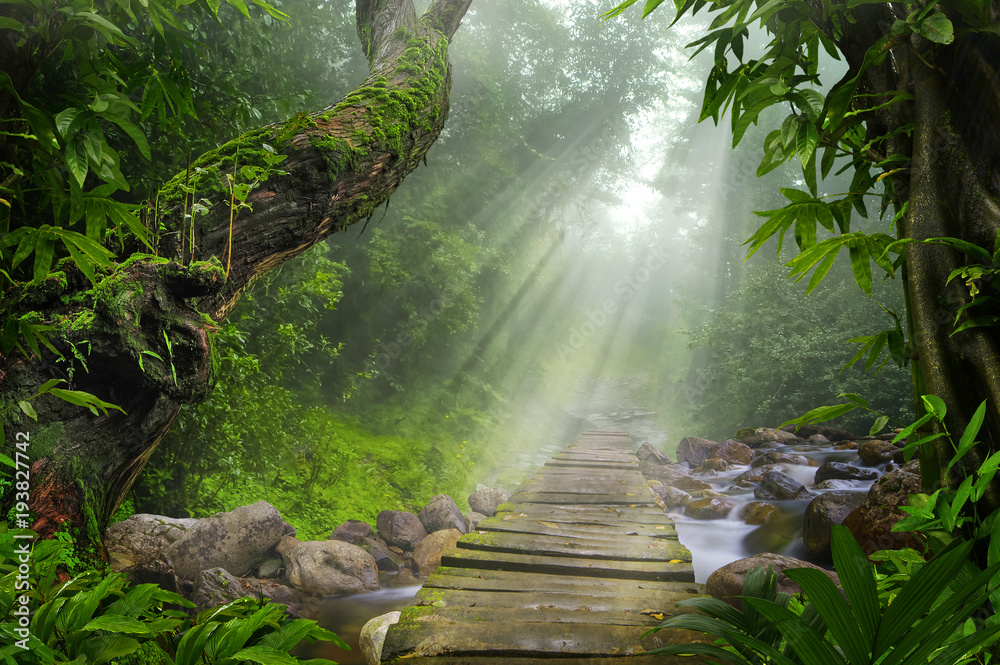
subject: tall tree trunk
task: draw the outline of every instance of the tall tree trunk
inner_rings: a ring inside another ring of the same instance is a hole
[[[451,80],[447,46],[472,0],[435,0],[419,19],[410,0],[356,0],[358,33],[371,67],[367,79],[339,103],[253,131],[205,155],[163,187],[157,199],[153,233],[157,255],[134,254],[94,286],[71,266],[34,289],[25,289],[20,312],[35,312],[35,320],[56,326],[51,338],[66,360],[45,352],[38,358],[0,357],[0,390],[8,403],[34,393],[43,382],[58,377],[126,410],[99,416],[46,395],[35,401],[39,421],[19,428],[29,434],[32,483],[30,507],[36,517],[32,528],[46,537],[67,520],[95,541],[177,414],[180,404],[203,400],[213,385],[212,334],[253,281],[333,233],[371,215],[423,159],[445,124]],[[241,194],[239,184],[252,187]]]

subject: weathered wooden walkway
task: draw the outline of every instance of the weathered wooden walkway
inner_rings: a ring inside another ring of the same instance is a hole
[[[390,627],[383,648],[382,663],[445,665],[515,665],[521,663],[641,663],[652,659],[638,654],[664,644],[698,637],[692,633],[665,630],[643,639],[642,634],[675,611],[674,603],[704,592],[702,585],[695,584],[690,551],[679,542],[673,523],[654,503],[639,468],[631,438],[623,432],[587,432],[522,485],[494,517],[487,519],[442,556],[442,566],[430,576],[417,596],[418,605],[404,611],[399,623]],[[673,663],[675,659],[659,658],[656,663]]]

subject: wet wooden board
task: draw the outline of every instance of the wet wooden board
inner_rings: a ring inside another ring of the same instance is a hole
[[[677,539],[676,529],[671,525],[650,525],[631,523],[619,524],[609,523],[613,520],[606,520],[602,523],[571,522],[512,517],[510,520],[490,518],[479,523],[476,528],[476,532],[502,532],[547,535],[564,535],[578,537],[621,537],[635,535],[645,537]]]
[[[653,502],[634,455],[634,443],[623,433],[589,432],[549,462],[511,496],[503,510],[442,554],[442,566],[430,577],[416,597],[421,606],[405,610],[401,622],[388,629],[382,662],[486,665],[615,663],[625,664],[653,662],[641,654],[660,645],[701,640],[705,637],[683,631],[664,631],[642,637],[664,617],[688,610],[675,604],[704,593],[703,585],[695,584],[690,552],[679,541],[672,521]],[[663,658],[656,663],[682,663],[690,660]]]
[[[637,536],[629,537],[583,536],[511,533],[470,533],[459,540],[458,548],[494,552],[509,552],[533,555],[547,555],[601,559],[648,561],[669,561],[675,559],[690,560],[690,551],[676,540]],[[455,556],[462,556],[459,551]]]

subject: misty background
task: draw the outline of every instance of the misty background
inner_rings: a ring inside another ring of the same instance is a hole
[[[846,258],[811,295],[788,279],[772,245],[745,262],[744,242],[759,225],[753,211],[779,208],[784,200],[777,188],[802,186],[800,167],[792,162],[756,179],[763,138],[776,122],[766,113],[734,151],[728,119],[698,123],[711,49],[691,59],[685,47],[705,28],[688,20],[669,29],[666,13],[641,22],[636,11],[602,24],[598,17],[614,4],[603,0],[509,0],[474,3],[451,47],[453,86],[449,122],[427,160],[366,224],[353,226],[257,283],[217,335],[219,385],[206,403],[186,408],[151,460],[130,499],[136,511],[199,517],[264,498],[300,529],[300,538],[323,537],[344,518],[372,520],[383,509],[410,509],[445,491],[461,502],[479,483],[512,489],[584,428],[622,429],[671,453],[685,435],[724,439],[743,426],[775,426],[851,391],[904,422],[912,399],[909,373],[888,364],[878,375],[841,367],[855,354],[848,340],[893,326],[883,308],[902,310],[899,283],[877,283],[870,301],[854,284]],[[248,99],[247,128],[339,99],[367,74],[349,3],[290,0],[274,4],[293,18],[290,26],[267,18],[225,34],[254,30],[269,71],[245,74],[237,84]],[[241,62],[227,41],[206,35],[213,57]],[[873,418],[856,412],[836,424],[866,434]],[[820,195],[849,191],[850,180],[830,177]],[[219,131],[241,130],[238,117]],[[832,62],[826,84],[840,77]]]

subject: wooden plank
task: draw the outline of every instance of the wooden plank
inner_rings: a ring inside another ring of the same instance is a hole
[[[391,661],[388,665],[692,665],[690,658],[659,656],[661,657],[639,655],[615,657],[596,657],[584,656],[565,658],[519,656],[515,655],[495,656],[467,655],[458,657],[442,656],[434,657],[408,657]]]
[[[526,481],[511,498],[517,500],[518,493],[561,493],[590,495],[595,494],[628,495],[641,496],[645,494],[652,497],[646,485],[622,482],[593,482],[588,479],[572,478],[574,479],[550,479],[535,481]]]
[[[674,560],[691,561],[690,551],[676,540],[645,538],[640,536],[611,538],[544,535],[538,534],[506,533],[473,533],[462,536],[457,543],[457,548],[484,551],[563,556],[621,561],[659,561],[668,562]]]
[[[664,521],[660,523],[673,523],[671,519],[659,508],[652,505],[641,504],[624,506],[616,505],[601,506],[572,504],[529,504],[510,501],[511,510],[498,511],[497,516],[512,514],[540,515],[565,516],[595,516],[617,520],[626,520],[638,517],[644,519],[653,518]]]
[[[689,562],[675,563],[656,561],[630,561],[580,558],[563,556],[514,554],[509,553],[450,548],[442,554],[442,566],[474,568],[594,577],[637,580],[693,582],[694,578],[693,568]]]
[[[589,536],[614,536],[618,537],[635,536],[671,539],[677,539],[676,529],[671,525],[659,525],[653,526],[629,524],[600,524],[527,519],[515,519],[507,520],[490,518],[479,523],[474,532],[502,532],[550,535]]]
[[[483,610],[503,608],[523,610],[554,609],[564,611],[597,612],[656,613],[671,615],[681,611],[675,604],[692,598],[693,594],[682,592],[666,592],[632,588],[620,590],[618,594],[607,593],[591,594],[586,586],[578,585],[566,592],[546,591],[495,591],[480,589],[452,589],[437,587],[424,587],[416,596],[425,605],[435,604],[439,607],[473,607]]]
[[[439,588],[521,592],[528,590],[541,592],[546,591],[561,593],[585,593],[600,597],[625,593],[643,596],[648,593],[653,599],[674,594],[700,595],[705,593],[704,585],[692,582],[673,582],[609,579],[590,577],[580,577],[452,567],[441,567],[426,580],[423,588]]]
[[[670,635],[665,631],[642,637],[648,627],[589,624],[466,621],[430,620],[394,624],[387,633],[383,647],[383,660],[390,660],[406,655],[491,655],[513,653],[522,656],[572,655],[589,656],[617,656],[636,655],[678,640],[689,642],[706,639],[704,635],[683,630],[684,635]]]
[[[604,504],[617,505],[642,504],[653,504],[652,498],[647,491],[644,496],[639,492],[616,494],[591,494],[563,492],[559,493],[537,492],[518,492],[513,493],[509,501],[524,503],[552,503],[563,504],[573,502],[584,504]]]

